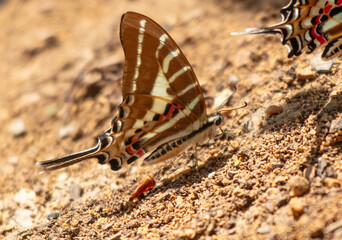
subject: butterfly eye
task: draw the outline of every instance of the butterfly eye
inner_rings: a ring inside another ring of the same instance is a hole
[[[217,119],[214,121],[215,125],[218,125],[216,126],[221,125],[222,121],[222,116],[218,115]]]

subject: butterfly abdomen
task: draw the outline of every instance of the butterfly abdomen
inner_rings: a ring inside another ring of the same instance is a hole
[[[216,135],[216,128],[217,130],[216,120],[221,117],[215,114],[208,117],[208,122],[202,126],[202,127],[188,135],[178,139],[163,144],[153,151],[149,156],[144,159],[144,162],[153,164],[157,162],[160,162],[164,160],[172,157],[185,150],[189,147],[194,145],[201,144],[210,138]]]

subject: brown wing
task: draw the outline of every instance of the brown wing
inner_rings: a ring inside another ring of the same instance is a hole
[[[46,170],[53,170],[68,166],[90,158],[97,158],[99,163],[103,164],[108,162],[113,170],[119,170],[123,164],[133,162],[155,148],[167,142],[186,136],[197,130],[205,124],[207,120],[205,104],[201,89],[192,68],[183,54],[171,37],[154,21],[138,13],[129,12],[122,16],[120,37],[126,57],[122,88],[123,101],[119,108],[118,116],[113,119],[111,128],[99,137],[98,145],[91,149],[87,150],[64,157],[36,163]]]
[[[201,89],[196,77],[189,63],[177,45],[164,29],[151,19],[143,15],[132,12],[127,12],[122,18],[120,35],[125,54],[125,67],[124,71],[122,92],[124,97],[128,94],[142,94],[160,97],[164,98],[173,102],[178,103],[187,108],[193,113],[188,116],[194,121],[199,120],[201,124],[207,121],[206,108]]]

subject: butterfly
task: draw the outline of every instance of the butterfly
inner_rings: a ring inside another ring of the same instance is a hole
[[[282,44],[287,46],[289,51],[288,57],[301,55],[302,52],[311,53],[317,48],[321,46],[325,47],[322,56],[322,60],[328,60],[341,55],[342,53],[342,0],[291,0],[287,6],[281,9],[282,22],[266,28],[257,29],[257,28],[246,29],[246,32],[238,33],[232,33],[232,35],[249,34],[280,34],[281,38]]]
[[[207,115],[205,103],[201,88],[193,70],[185,56],[171,37],[164,29],[151,19],[141,14],[133,12],[128,12],[122,16],[120,28],[120,37],[125,56],[125,60],[122,84],[122,93],[123,101],[118,107],[118,114],[112,121],[110,127],[98,137],[98,142],[95,147],[60,158],[37,162],[38,166],[48,171],[63,168],[88,159],[96,158],[100,164],[109,164],[111,169],[115,171],[120,169],[123,165],[134,163],[137,159],[144,158],[143,163],[155,163],[173,157],[193,144],[201,143],[215,135],[218,128],[223,122],[223,116],[220,111],[211,115]]]

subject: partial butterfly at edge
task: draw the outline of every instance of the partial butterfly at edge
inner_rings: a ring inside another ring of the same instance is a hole
[[[246,29],[246,32],[236,33],[231,33],[232,35],[251,34],[280,34],[282,43],[284,45],[288,48],[289,52],[288,57],[301,55],[302,52],[310,53],[320,46],[325,47],[322,56],[322,60],[328,60],[340,56],[342,53],[342,0],[291,0],[287,6],[281,9],[282,22],[266,28],[254,28]]]
[[[159,162],[174,156],[193,144],[202,142],[215,135],[218,127],[223,122],[223,117],[220,112],[207,116],[205,103],[201,88],[191,66],[177,45],[164,29],[151,19],[138,13],[128,12],[122,16],[120,30],[120,37],[125,56],[125,63],[122,84],[122,92],[123,102],[119,105],[117,116],[113,119],[110,127],[98,137],[98,144],[93,148],[56,159],[37,162],[38,166],[48,171],[63,168],[88,159],[96,158],[100,164],[108,163],[112,170],[119,170],[123,165],[133,163],[138,159],[144,157],[144,163],[152,163]]]

